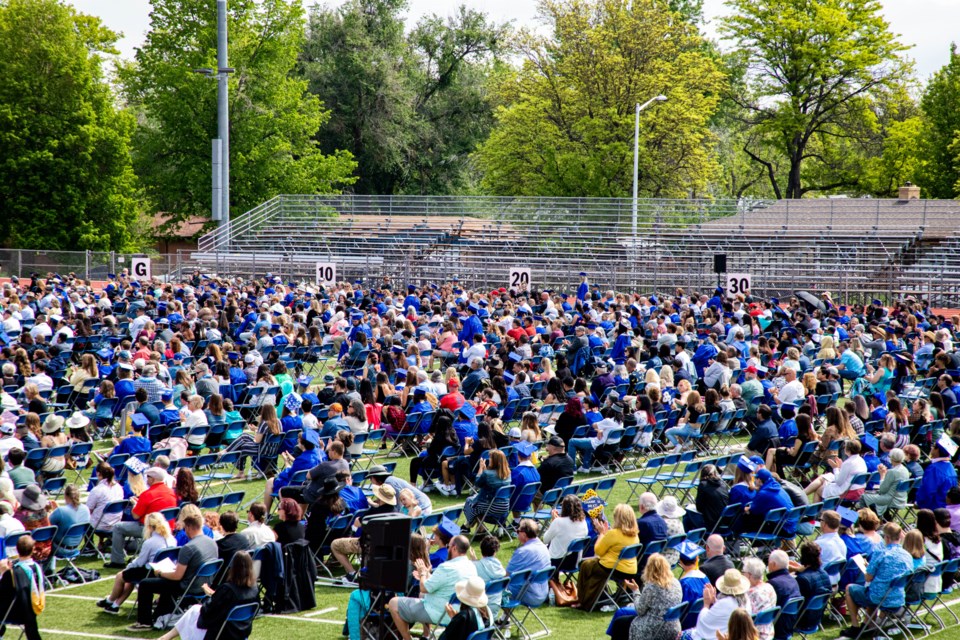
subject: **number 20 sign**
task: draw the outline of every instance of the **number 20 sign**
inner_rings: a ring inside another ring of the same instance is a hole
[[[510,269],[509,278],[509,287],[511,290],[518,291],[529,292],[531,288],[531,280],[530,269],[526,268],[519,268],[515,267]]]

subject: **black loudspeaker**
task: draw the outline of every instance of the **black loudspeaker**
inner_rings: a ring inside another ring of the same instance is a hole
[[[408,585],[408,568],[411,527],[411,517],[401,514],[386,514],[367,518],[363,522],[361,541],[361,561],[360,584],[362,588],[373,591],[381,590],[405,593]]]
[[[727,268],[726,263],[726,254],[714,254],[713,258],[714,260],[714,273],[719,274],[726,273]]]

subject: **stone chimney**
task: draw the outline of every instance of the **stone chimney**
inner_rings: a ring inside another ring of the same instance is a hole
[[[909,181],[899,188],[899,201],[904,202],[920,199],[920,188]]]

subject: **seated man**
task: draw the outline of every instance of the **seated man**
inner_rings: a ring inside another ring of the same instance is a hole
[[[860,634],[859,614],[861,607],[872,611],[879,606],[892,609],[902,607],[905,601],[905,589],[899,589],[887,594],[890,584],[897,578],[913,571],[913,558],[900,544],[902,533],[900,526],[894,523],[887,523],[883,529],[884,548],[875,550],[870,559],[865,576],[865,585],[852,584],[847,587],[845,599],[850,620],[850,626],[840,634],[845,637],[854,638]]]
[[[539,524],[531,519],[524,519],[520,521],[517,533],[518,541],[518,547],[513,553],[506,569],[508,575],[528,569],[531,573],[552,567],[549,549],[538,536],[539,530]],[[538,606],[544,602],[547,597],[549,587],[546,581],[542,583],[531,585],[523,595],[522,603],[531,606]],[[515,600],[519,595],[524,585],[514,585],[515,590],[511,590],[511,595]]]
[[[757,411],[757,426],[750,440],[747,445],[747,450],[759,453],[763,457],[766,453],[767,449],[779,447],[780,443],[778,428],[774,423],[772,419],[772,410],[767,404],[761,404]]]
[[[195,514],[188,514],[181,519],[189,541],[180,550],[176,567],[173,571],[155,572],[153,577],[142,580],[138,587],[137,623],[128,628],[134,631],[140,631],[152,628],[160,616],[172,613],[175,599],[186,591],[197,572],[203,564],[217,559],[219,554],[216,542],[203,534],[203,517]],[[200,596],[204,594],[200,584],[193,584],[191,594]],[[153,609],[154,594],[160,596],[156,609]]]
[[[143,535],[143,519],[149,514],[178,506],[177,498],[172,489],[167,486],[165,480],[167,475],[165,471],[158,467],[150,467],[145,472],[147,489],[137,497],[130,498],[133,504],[132,513],[136,520],[132,521],[123,521],[114,525],[112,532],[112,544],[110,560],[105,566],[109,568],[115,568],[122,569],[126,567],[125,558],[125,538],[137,538]]]
[[[448,547],[448,559],[432,571],[428,565],[421,560],[417,561],[415,576],[419,580],[421,597],[393,597],[389,603],[389,610],[402,640],[411,640],[410,626],[418,622],[424,625],[424,636],[429,636],[429,626],[443,622],[446,617],[446,607],[455,589],[457,582],[477,575],[476,565],[466,556],[471,546],[466,536],[458,535],[450,540]]]
[[[281,453],[287,465],[276,477],[267,479],[264,492],[266,509],[269,514],[273,498],[278,495],[283,488],[289,485],[293,477],[300,471],[308,471],[320,464],[321,460],[318,453],[320,443],[318,431],[311,429],[306,429],[301,432],[298,439],[302,452],[294,458],[293,454],[286,452]]]

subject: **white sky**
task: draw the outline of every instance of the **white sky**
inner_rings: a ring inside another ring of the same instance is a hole
[[[947,62],[951,40],[960,40],[960,33],[955,29],[960,23],[960,0],[882,0],[885,16],[892,26],[894,32],[901,34],[901,42],[913,46],[908,55],[915,59],[918,77],[923,81]],[[150,0],[67,0],[81,11],[99,16],[107,26],[125,35],[120,45],[123,57],[132,57],[134,48],[142,43],[149,25]],[[409,0],[408,20],[414,22],[421,15],[433,13],[444,15],[450,12],[452,7],[461,3],[486,12],[492,18],[498,21],[512,20],[518,25],[533,25],[536,11],[536,0]],[[727,12],[722,0],[704,0],[708,34],[715,34],[715,18]],[[339,5],[344,0],[331,0],[328,4]],[[305,5],[312,6],[316,0],[304,0]]]

